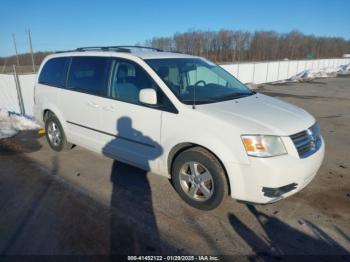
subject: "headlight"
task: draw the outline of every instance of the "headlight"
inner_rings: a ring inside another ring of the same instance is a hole
[[[319,138],[320,139],[321,134],[320,125],[317,123],[316,123],[311,127],[309,128],[314,139],[316,142]]]
[[[242,135],[241,138],[247,153],[249,156],[260,157],[269,157],[281,155],[286,154],[287,152],[284,146],[283,142],[280,137],[276,136],[268,135]]]

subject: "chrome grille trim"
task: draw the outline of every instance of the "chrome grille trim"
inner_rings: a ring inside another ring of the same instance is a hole
[[[313,154],[320,148],[321,144],[321,137],[319,125],[316,123],[308,129],[292,135],[290,137],[292,140],[298,152],[300,158],[305,158]]]

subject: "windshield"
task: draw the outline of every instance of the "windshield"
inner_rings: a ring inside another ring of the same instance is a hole
[[[186,104],[192,104],[194,99],[196,104],[210,103],[239,98],[255,94],[233,76],[219,66],[200,58],[176,58],[174,59],[151,59],[145,60],[153,69],[172,91],[176,95],[180,101]]]

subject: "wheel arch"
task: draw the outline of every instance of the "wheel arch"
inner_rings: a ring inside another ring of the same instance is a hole
[[[204,149],[210,153],[218,160],[224,171],[228,187],[228,192],[229,196],[231,194],[231,190],[229,177],[225,166],[219,157],[211,150],[206,147],[199,144],[189,142],[185,142],[176,145],[171,149],[168,155],[167,164],[167,169],[170,175],[173,165],[174,161],[179,154],[190,148],[199,147],[203,148]]]
[[[50,114],[52,114],[57,117],[60,122],[60,123],[62,127],[66,134],[66,132],[67,128],[65,120],[63,116],[58,109],[53,106],[44,106],[42,112],[42,116],[41,116],[43,120],[44,125],[45,125],[45,121]]]
[[[44,109],[46,110],[43,110],[42,117],[44,124],[45,122],[50,115],[55,115],[55,114],[52,110],[48,109]]]

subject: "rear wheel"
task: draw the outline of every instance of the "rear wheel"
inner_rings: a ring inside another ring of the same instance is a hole
[[[63,129],[59,121],[56,116],[51,114],[47,118],[45,122],[45,126],[46,136],[48,142],[51,148],[55,151],[61,151],[66,150],[71,148],[71,144],[68,143]]]
[[[183,200],[190,205],[196,208],[204,210],[210,210],[219,206],[223,200],[223,199],[228,193],[228,188],[225,173],[220,163],[213,154],[200,147],[195,147],[187,150],[178,155],[174,161],[172,172],[172,181],[176,190]]]

